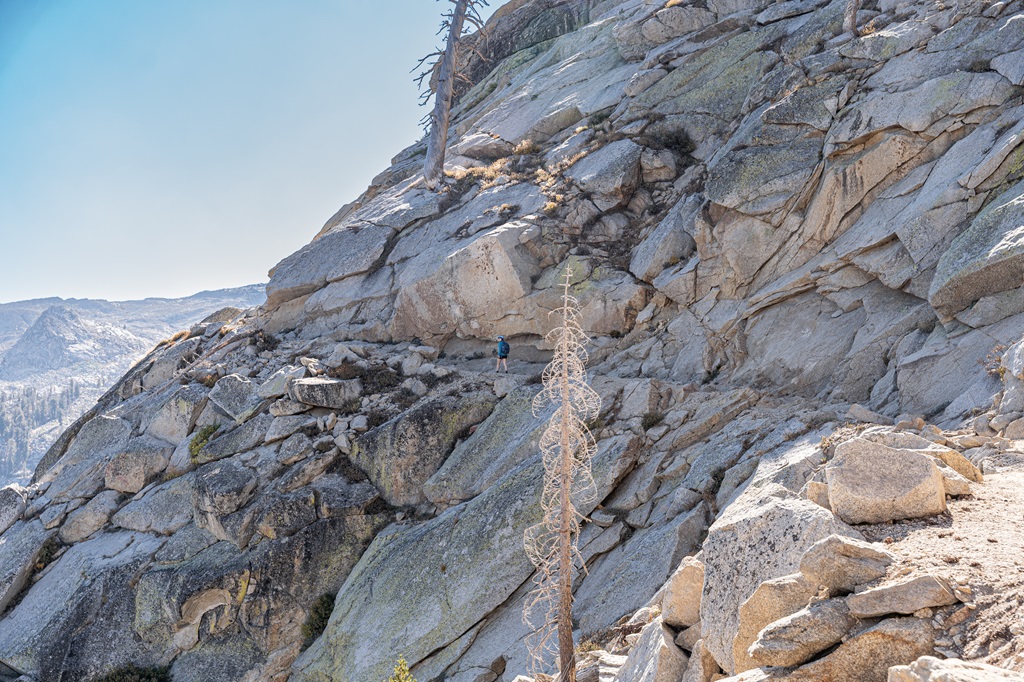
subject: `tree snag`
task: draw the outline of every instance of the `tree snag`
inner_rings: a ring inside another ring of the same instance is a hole
[[[576,545],[582,517],[575,506],[593,501],[596,491],[591,470],[591,458],[596,450],[596,444],[587,424],[598,417],[601,399],[589,385],[585,367],[587,354],[584,348],[587,338],[581,327],[578,301],[570,295],[571,271],[567,268],[563,285],[562,305],[550,314],[559,314],[561,324],[546,336],[554,344],[554,356],[543,372],[543,389],[533,401],[534,414],[538,415],[548,407],[556,408],[540,441],[545,473],[542,500],[543,517],[540,523],[527,529],[525,533],[526,551],[537,570],[534,579],[536,587],[528,599],[524,611],[524,621],[534,631],[527,642],[538,671],[550,654],[558,653],[560,682],[576,682],[572,627],[572,585],[576,560],[583,564]]]

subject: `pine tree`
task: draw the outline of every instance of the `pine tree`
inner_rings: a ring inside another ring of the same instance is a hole
[[[547,337],[554,345],[554,356],[543,372],[543,389],[532,404],[536,415],[549,406],[556,408],[541,438],[540,448],[543,456],[545,475],[542,497],[543,519],[525,532],[525,548],[536,569],[535,588],[527,602],[523,620],[535,631],[528,643],[538,667],[542,666],[549,655],[557,651],[561,682],[575,682],[575,663],[572,633],[572,585],[575,561],[581,560],[576,544],[582,517],[575,506],[592,500],[596,494],[590,463],[597,446],[587,424],[599,416],[600,398],[589,385],[585,367],[587,356],[584,345],[588,339],[581,326],[578,300],[570,295],[571,271],[567,268],[563,285],[562,306],[551,313],[560,315],[560,326],[552,330]]]

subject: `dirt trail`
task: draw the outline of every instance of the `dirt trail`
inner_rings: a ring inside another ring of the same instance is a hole
[[[937,645],[946,654],[1024,672],[1024,469],[986,475],[984,484],[972,484],[974,496],[950,499],[947,514],[924,520],[859,527],[869,540],[889,543],[888,549],[901,557],[892,567],[886,581],[900,576],[927,573],[940,575],[969,587],[972,596],[966,600],[976,608],[959,604],[939,610],[936,616],[936,624],[947,633],[938,637]]]

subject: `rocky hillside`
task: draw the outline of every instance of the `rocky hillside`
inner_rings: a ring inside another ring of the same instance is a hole
[[[598,501],[585,506],[575,610],[581,681],[650,682],[1024,679],[1021,483],[1024,476],[1024,248],[1024,3],[864,2],[857,37],[841,29],[845,2],[741,0],[525,0],[496,12],[489,41],[463,68],[474,77],[455,110],[446,192],[427,192],[419,174],[423,144],[402,151],[365,193],[333,216],[312,242],[272,270],[266,304],[231,322],[200,323],[135,366],[48,450],[30,485],[0,490],[0,659],[32,680],[96,680],[121,666],[169,666],[174,681],[265,680],[380,682],[403,655],[420,681],[505,682],[548,679],[530,669],[521,614],[533,572],[522,546],[523,531],[540,517],[541,464],[536,442],[545,417],[529,409],[549,349],[542,340],[567,269],[591,340],[591,381],[603,400],[594,462]],[[512,341],[511,374],[495,375],[489,352],[498,333]]]
[[[248,308],[265,300],[262,284],[234,289],[204,292],[181,299],[150,299],[120,302],[53,298],[0,304],[0,485],[13,482],[27,483],[38,460],[66,426],[83,414],[110,385],[157,343],[195,321],[227,307]]]

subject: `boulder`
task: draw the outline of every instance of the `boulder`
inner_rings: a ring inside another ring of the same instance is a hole
[[[0,613],[4,612],[13,599],[19,594],[29,578],[43,544],[52,534],[45,529],[39,519],[26,522],[18,522],[7,531],[0,542]]]
[[[263,536],[272,540],[290,537],[318,520],[316,493],[312,488],[306,487],[289,493],[272,495],[260,501],[260,507],[254,516],[255,530]]]
[[[209,394],[209,400],[239,424],[243,423],[259,410],[262,405],[263,401],[257,393],[256,388],[250,380],[237,374],[230,374],[219,379]]]
[[[112,516],[111,523],[124,529],[156,533],[160,535],[172,535],[191,522],[193,517],[192,495],[194,488],[193,474],[189,473],[152,488],[136,499],[128,503]]]
[[[426,499],[423,488],[427,480],[436,473],[451,452],[457,439],[471,426],[480,422],[489,415],[494,405],[494,399],[490,392],[479,392],[456,397],[446,396],[433,398],[420,403],[392,420],[360,436],[354,443],[349,457],[354,464],[364,471],[388,503],[397,506],[415,505]]]
[[[834,651],[823,658],[795,670],[785,678],[794,682],[824,682],[828,681],[885,682],[889,667],[908,664],[921,656],[933,653],[935,633],[929,620],[914,618],[890,618],[864,631],[850,637]]]
[[[674,635],[662,622],[660,618],[655,618],[642,629],[625,662],[614,678],[614,682],[678,682],[686,670],[688,659],[687,655],[673,643]]]
[[[328,518],[360,515],[364,514],[369,506],[381,497],[378,492],[372,485],[364,482],[352,483],[340,476],[334,475],[326,475],[311,483],[311,487],[317,492],[317,512],[320,518]]]
[[[686,557],[666,583],[664,595],[661,603],[663,620],[667,624],[678,629],[691,626],[700,622],[700,606],[704,575],[703,563],[693,557]]]
[[[304,296],[324,287],[329,283],[369,271],[381,256],[393,231],[390,227],[361,223],[332,230],[281,261],[273,270],[267,286],[267,309],[278,307],[284,302]],[[435,205],[424,213],[428,215],[437,210]]]
[[[845,599],[852,615],[859,618],[872,618],[892,614],[911,614],[923,608],[942,606],[953,604],[959,601],[947,581],[940,577],[928,575],[875,587],[862,592],[850,595]]]
[[[363,389],[361,379],[355,379],[345,380],[320,377],[292,380],[289,392],[290,397],[297,402],[305,404],[333,409],[347,409],[354,401],[359,399]]]
[[[1024,682],[1024,674],[1017,672],[974,661],[965,661],[957,659],[941,659],[931,656],[923,656],[911,664],[890,667],[886,682]]]
[[[521,332],[540,333],[538,320],[524,319],[538,314],[525,299],[533,289],[532,280],[540,271],[538,260],[524,245],[538,229],[526,220],[513,220],[476,234],[460,248],[452,250],[449,244],[425,244],[421,253],[412,254],[397,278],[392,335],[397,338],[422,338],[428,329],[431,335],[442,336],[454,333],[477,338],[492,338],[499,334],[510,335]],[[509,310],[516,310],[517,314],[510,317]]]
[[[277,370],[260,385],[257,390],[257,395],[262,398],[267,399],[279,398],[288,394],[288,391],[291,381],[305,377],[307,372],[306,367],[288,365]]]
[[[712,682],[722,678],[720,668],[712,655],[703,647],[703,640],[697,640],[690,655],[686,671],[680,682]]]
[[[839,642],[860,622],[851,615],[845,602],[841,599],[827,599],[812,604],[797,612],[772,623],[763,629],[749,649],[750,656],[758,666],[795,666],[803,663],[818,653]]]
[[[639,180],[640,162],[643,148],[631,140],[623,139],[609,144],[589,154],[566,170],[564,175],[586,192],[601,211],[609,211],[628,202]]]
[[[871,543],[844,536],[832,535],[814,544],[805,552],[800,561],[800,572],[804,575],[815,585],[828,587],[830,593],[845,592],[852,592],[855,587],[872,581],[885,575],[887,567],[896,559],[893,555],[876,547]]]
[[[26,501],[23,487],[13,484],[0,488],[0,537],[19,519],[20,519],[26,508]]]
[[[819,540],[833,534],[856,536],[856,532],[835,518],[830,512],[777,484],[769,484],[758,488],[750,487],[728,506],[711,527],[703,546],[705,573],[701,610],[702,635],[706,646],[722,668],[731,673],[735,668],[733,644],[740,626],[740,607],[764,581],[794,573],[805,550]],[[756,635],[756,629],[740,651],[744,652]]]
[[[99,415],[85,424],[72,441],[64,455],[41,477],[41,481],[50,483],[47,493],[52,502],[63,502],[79,497],[90,497],[103,488],[105,466],[108,459],[126,446],[134,429],[128,421],[109,415]]]
[[[933,516],[946,510],[945,491],[942,474],[930,458],[913,450],[896,449],[861,438],[854,438],[837,446],[834,459],[830,461],[825,470],[829,488],[829,503],[835,514],[848,523],[879,523],[893,520]]]
[[[243,464],[234,460],[227,460],[206,465],[198,470],[195,475],[192,502],[197,518],[201,515],[206,514],[217,516],[225,516],[239,509],[248,503],[255,493],[258,481],[255,473]]]
[[[80,542],[105,526],[119,506],[120,493],[114,490],[106,490],[96,496],[83,506],[69,515],[58,531],[58,536],[63,543],[70,544]]]
[[[692,236],[693,224],[702,202],[700,195],[693,195],[685,200],[678,202],[648,236],[634,249],[629,269],[634,276],[649,283],[654,281],[665,268],[686,261],[694,251],[696,246]]]
[[[206,387],[198,384],[188,384],[175,390],[153,416],[145,430],[146,434],[169,443],[178,443],[188,436],[206,405],[209,391]]]
[[[271,443],[286,439],[298,432],[310,430],[315,428],[317,424],[317,419],[311,415],[304,415],[287,416],[275,417],[265,437],[265,443]]]
[[[1024,220],[1024,180],[1007,190],[984,208],[974,219],[968,229],[954,239],[948,250],[941,257],[929,293],[929,303],[942,314],[951,316],[982,297],[1024,285],[1024,236],[1019,228]]]
[[[534,456],[539,450],[539,439],[545,424],[545,415],[534,416],[531,403],[539,388],[529,386],[514,389],[499,402],[490,414],[465,441],[459,443],[437,471],[423,485],[424,495],[434,504],[447,507],[475,497],[499,480],[508,472]]]
[[[799,573],[763,581],[740,606],[735,638],[731,644],[734,662],[733,667],[735,672],[740,673],[758,667],[758,663],[751,657],[749,649],[757,639],[759,634],[765,627],[800,611],[818,592],[818,587],[805,576]]]
[[[175,447],[166,442],[147,435],[131,439],[126,446],[125,450],[114,455],[107,464],[104,471],[104,482],[107,489],[136,494],[154,480],[166,468]]]

